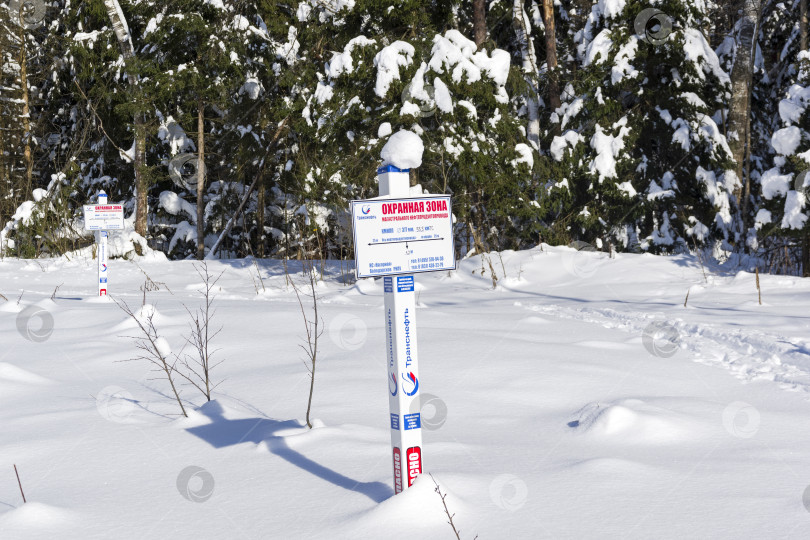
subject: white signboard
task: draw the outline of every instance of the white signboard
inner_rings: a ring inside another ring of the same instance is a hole
[[[101,204],[97,205],[83,205],[85,224],[85,229],[91,231],[100,230],[119,230],[124,228],[124,220],[123,205],[117,204]]]
[[[357,278],[367,277],[451,270],[456,268],[450,195],[429,196],[395,199],[378,199],[351,201]]]

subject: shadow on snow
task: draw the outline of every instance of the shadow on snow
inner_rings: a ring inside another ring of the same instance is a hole
[[[376,503],[380,503],[393,495],[393,490],[388,486],[380,482],[361,482],[348,477],[318,463],[289,447],[284,437],[275,436],[278,431],[294,428],[302,428],[301,423],[293,420],[281,421],[264,418],[225,419],[221,406],[215,402],[210,402],[198,411],[211,418],[211,423],[186,430],[216,448],[223,448],[247,442],[258,444],[265,441],[270,452],[290,463],[324,480],[344,489],[365,495]]]

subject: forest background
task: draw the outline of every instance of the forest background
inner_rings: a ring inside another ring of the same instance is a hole
[[[148,0],[6,0],[0,10],[0,255],[24,257],[56,256],[93,244],[93,237],[82,229],[81,210],[102,190],[126,207],[129,229],[120,235],[112,255],[130,256],[154,249],[176,259],[208,256],[316,259],[353,259],[349,201],[377,196],[376,174],[382,148],[392,134],[408,129],[424,142],[422,166],[410,170],[413,189],[453,195],[457,256],[494,250],[523,249],[545,242],[607,251],[669,254],[695,250],[723,260],[739,254],[763,271],[810,276],[810,229],[807,205],[810,180],[810,55],[807,32],[807,0],[661,1],[614,0],[450,1],[308,0],[304,1]]]

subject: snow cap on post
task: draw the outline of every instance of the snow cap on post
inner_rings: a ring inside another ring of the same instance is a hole
[[[401,130],[391,136],[384,146],[381,152],[381,157],[383,162],[383,166],[392,165],[401,170],[405,170],[421,166],[424,147],[422,140],[416,133],[406,130]]]
[[[101,190],[98,195],[97,198],[97,203],[102,205],[107,204],[108,200],[108,196],[104,190]]]

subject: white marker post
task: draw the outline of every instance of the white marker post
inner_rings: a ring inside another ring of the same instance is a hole
[[[108,198],[105,192],[101,191],[98,196],[98,205],[84,205],[85,229],[96,232],[97,256],[98,296],[107,296],[108,292],[108,230],[118,230],[123,229],[123,205],[117,204],[108,204]]]
[[[352,207],[357,277],[384,276],[385,325],[391,438],[392,444],[395,494],[411,486],[423,469],[417,341],[415,288],[414,273],[455,269],[450,197],[432,195],[410,197],[409,170],[387,165],[377,170],[381,198],[352,202]]]

